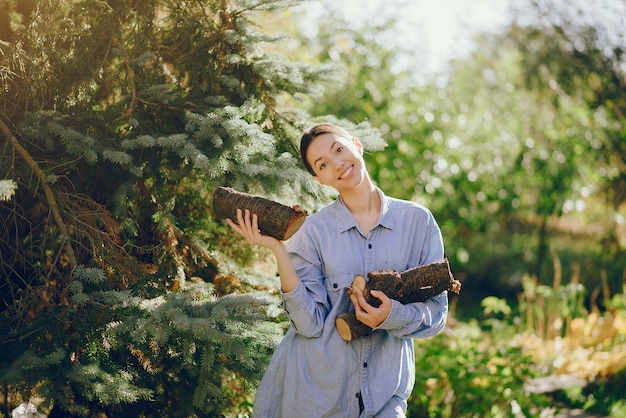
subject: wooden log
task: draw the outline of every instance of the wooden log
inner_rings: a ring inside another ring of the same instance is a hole
[[[251,214],[256,214],[258,218],[259,229],[264,233],[280,240],[287,240],[299,229],[306,219],[307,213],[297,206],[292,208],[271,200],[250,194],[237,191],[229,187],[217,187],[213,193],[213,212],[217,219],[224,219],[229,218],[237,224],[237,219],[236,212],[238,208],[244,211],[248,209]]]
[[[370,294],[371,290],[378,290],[403,304],[418,302],[423,302],[446,290],[459,294],[462,284],[452,276],[447,258],[442,261],[406,270],[400,273],[394,270],[379,270],[368,273],[367,279],[362,275],[356,275],[348,292],[354,303],[356,297],[354,293],[358,290],[362,291],[365,299],[371,306],[378,307],[381,302]],[[358,337],[368,335],[372,332],[372,328],[357,320],[355,311],[352,310],[338,316],[336,320],[336,326],[342,338],[348,342]]]

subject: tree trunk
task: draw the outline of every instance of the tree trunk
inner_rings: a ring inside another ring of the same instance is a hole
[[[423,302],[446,290],[459,294],[462,284],[452,276],[447,258],[442,261],[406,270],[400,273],[394,270],[380,270],[367,273],[368,280],[362,275],[358,275],[353,279],[352,286],[348,291],[353,302],[355,297],[354,291],[361,290],[367,302],[374,307],[380,306],[380,300],[370,294],[370,290],[380,290],[389,297],[398,301],[403,304],[418,302]],[[336,320],[336,326],[342,338],[348,342],[354,339],[372,333],[372,328],[360,322],[356,317],[356,311],[352,310],[338,316]]]
[[[264,233],[280,240],[287,240],[299,229],[305,220],[307,213],[296,206],[292,208],[264,198],[237,191],[228,187],[218,187],[213,193],[213,212],[218,219],[222,219],[229,218],[237,224],[236,210],[240,208],[243,212],[246,209],[250,210],[251,214],[257,214],[258,218],[259,229]]]

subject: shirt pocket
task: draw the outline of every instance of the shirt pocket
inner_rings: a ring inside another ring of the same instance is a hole
[[[347,291],[351,286],[354,278],[354,274],[344,273],[339,273],[326,278],[325,282],[330,301],[332,306],[331,310],[342,312],[349,310],[352,306],[348,296]]]

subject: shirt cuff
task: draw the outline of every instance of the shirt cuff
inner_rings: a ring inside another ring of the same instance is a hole
[[[380,329],[381,330],[392,330],[401,328],[405,327],[407,323],[411,320],[411,312],[406,307],[396,300],[392,299],[392,306],[390,311],[386,319],[378,326],[374,330]]]

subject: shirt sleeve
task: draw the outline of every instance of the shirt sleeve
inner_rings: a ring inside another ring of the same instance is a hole
[[[386,320],[376,328],[387,331],[393,335],[400,338],[425,338],[433,336],[437,334],[443,330],[446,324],[448,311],[448,301],[447,292],[444,291],[438,295],[423,302],[417,302],[404,305],[395,300],[392,300],[392,308]]]
[[[433,215],[429,212],[428,223],[428,232],[425,238],[425,242],[422,248],[422,252],[419,258],[419,265],[424,265],[444,260],[444,247],[442,235],[439,227]]]
[[[301,283],[293,290],[289,292],[281,292],[284,308],[295,331],[303,336],[313,338],[321,335],[326,317],[330,308],[328,300],[328,296],[321,267],[321,262],[314,249],[313,243],[303,234],[296,233],[292,239],[289,246],[290,257]]]

